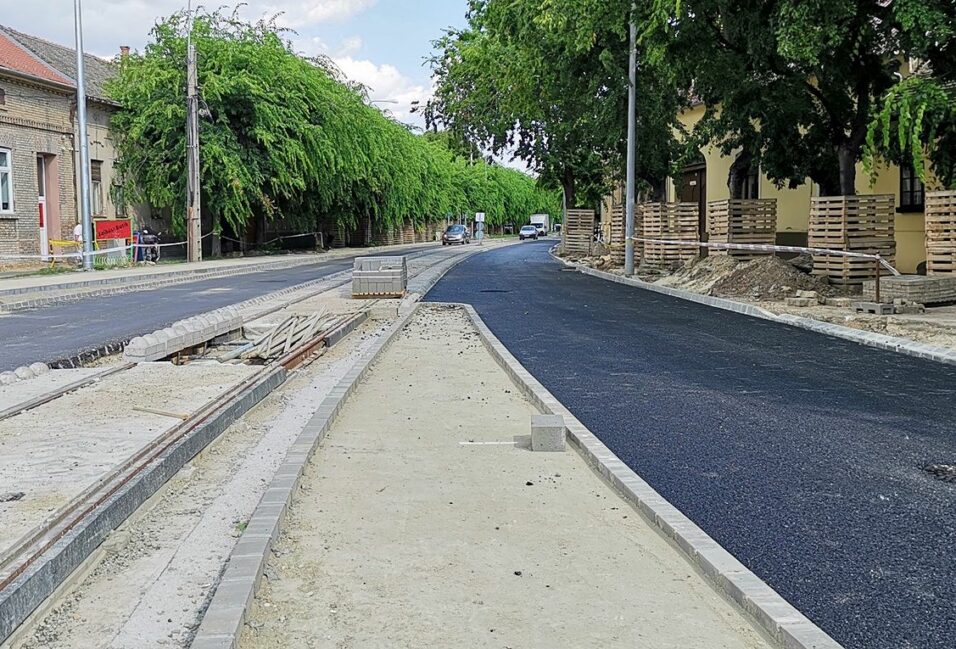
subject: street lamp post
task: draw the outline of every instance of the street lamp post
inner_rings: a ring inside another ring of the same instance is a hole
[[[636,170],[636,92],[637,40],[637,27],[635,21],[635,12],[633,6],[630,18],[629,86],[628,101],[628,137],[626,193],[625,257],[625,265],[624,272],[627,277],[634,276],[634,262],[635,244],[634,240],[635,220]]]
[[[85,270],[93,270],[93,231],[91,211],[91,180],[89,156],[89,148],[87,128],[87,115],[83,45],[81,0],[74,0],[75,18],[76,60],[77,76],[76,81],[77,103],[77,126],[79,142],[80,192],[80,214],[82,230],[82,242],[83,266]]]

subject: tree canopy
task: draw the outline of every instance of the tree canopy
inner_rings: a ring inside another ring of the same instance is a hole
[[[510,154],[525,161],[549,186],[562,187],[570,205],[595,203],[613,183],[623,177],[623,161],[626,154],[628,26],[631,3],[621,0],[470,0],[467,29],[450,31],[436,42],[437,53],[432,61],[437,87],[435,99],[427,106],[430,125],[440,125],[497,154]],[[644,70],[639,76],[638,175],[648,183],[657,184],[667,175],[673,152],[678,96],[663,76]]]
[[[272,21],[244,22],[229,14],[217,11],[197,13],[191,32],[198,52],[198,76],[201,98],[201,168],[204,210],[239,233],[255,218],[291,220],[307,228],[326,218],[349,226],[368,218],[385,227],[411,220],[422,222],[464,212],[485,211],[491,224],[522,219],[534,212],[554,212],[558,205],[555,194],[540,189],[532,177],[479,160],[472,164],[446,143],[418,135],[366,104],[362,91],[345,82],[328,61],[300,57]],[[178,13],[156,24],[144,52],[121,58],[119,75],[110,85],[111,96],[122,106],[112,121],[119,147],[121,172],[129,185],[128,196],[171,210],[177,227],[182,228],[185,210],[185,73],[187,14]]]

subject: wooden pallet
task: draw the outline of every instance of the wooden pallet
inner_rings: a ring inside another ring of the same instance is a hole
[[[563,245],[565,254],[571,255],[590,256],[594,232],[595,212],[592,210],[570,209],[567,210],[563,232],[564,243]]]
[[[617,205],[610,211],[610,239],[608,243],[611,256],[612,266],[623,267],[625,262],[626,242],[626,211],[624,205]],[[634,262],[636,267],[642,261],[643,245],[640,241],[634,243]],[[635,213],[635,233],[640,237],[641,230],[640,209],[636,206]]]
[[[891,195],[865,195],[861,196],[845,196],[813,197],[811,203],[808,237],[810,247],[880,255],[891,264],[895,261],[895,197]],[[873,279],[878,273],[885,274],[889,271],[881,267],[873,260],[826,255],[814,255],[814,274],[828,276],[831,283],[844,285],[859,284],[868,279]]]
[[[639,206],[642,238],[649,239],[694,242],[698,240],[699,230],[699,207],[697,203],[655,203],[643,203]],[[680,246],[644,241],[643,246],[642,264],[654,267],[664,267],[694,259],[700,253],[697,246]]]
[[[732,199],[708,202],[708,230],[710,242],[755,245],[773,245],[776,240],[777,208],[776,199]],[[745,261],[749,261],[773,253],[758,251],[710,249],[710,255],[728,255]]]
[[[931,275],[942,274],[956,274],[956,190],[926,192],[925,201],[925,229],[927,274]]]

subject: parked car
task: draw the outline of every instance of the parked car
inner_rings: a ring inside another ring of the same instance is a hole
[[[537,240],[539,235],[539,231],[537,227],[529,224],[529,225],[522,226],[519,232],[519,239],[522,241],[526,239],[532,239]]]
[[[442,235],[442,245],[462,244],[462,245],[470,243],[470,234],[467,228],[463,225],[450,225]]]

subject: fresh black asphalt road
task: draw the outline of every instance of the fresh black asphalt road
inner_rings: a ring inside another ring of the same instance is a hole
[[[516,357],[621,459],[777,591],[849,649],[937,648],[956,645],[956,486],[933,479],[920,468],[929,463],[956,464],[956,369],[566,271],[546,254],[549,243],[530,243],[471,257],[446,276],[428,296],[429,301],[469,302]]]
[[[176,321],[350,269],[354,258],[368,253],[356,251],[355,255],[310,265],[205,280],[103,297],[92,297],[78,302],[46,307],[0,316],[0,372],[37,362],[53,362],[112,343],[121,342],[168,326]],[[440,247],[398,249],[381,254],[405,254],[411,257],[441,251]]]

